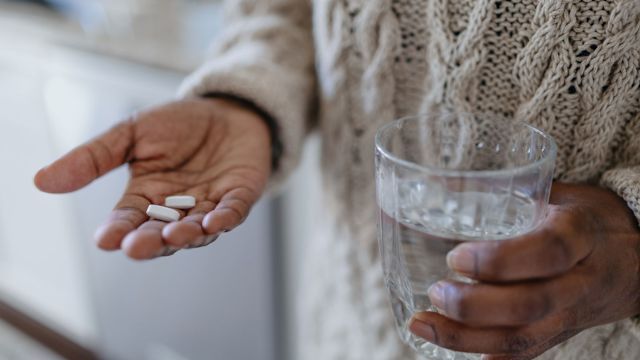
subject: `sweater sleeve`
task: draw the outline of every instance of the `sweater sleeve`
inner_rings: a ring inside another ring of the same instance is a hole
[[[615,167],[605,172],[601,180],[602,185],[606,186],[615,192],[624,199],[640,223],[640,114],[637,114],[631,121],[626,130],[625,141],[620,148],[617,158],[618,161]],[[640,315],[630,319],[631,324],[630,329],[640,340]],[[632,270],[637,271],[637,269]]]
[[[315,98],[314,54],[311,27],[311,6],[309,0],[227,0],[225,6],[225,29],[216,40],[208,61],[186,79],[179,90],[179,97],[198,97],[213,93],[224,94],[247,100],[267,114],[272,120],[273,132],[281,146],[277,167],[272,174],[270,188],[281,182],[297,164],[305,136],[309,130]]]

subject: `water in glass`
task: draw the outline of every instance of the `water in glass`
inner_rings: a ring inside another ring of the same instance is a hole
[[[398,264],[385,264],[390,269],[398,269],[398,271],[387,271],[385,275],[398,330],[403,340],[420,352],[438,359],[477,359],[477,355],[457,353],[433,346],[409,332],[408,327],[410,318],[415,312],[427,310],[437,311],[431,304],[427,295],[427,290],[431,284],[446,278],[464,281],[468,280],[450,271],[446,264],[446,254],[463,241],[481,241],[485,239],[497,240],[516,236],[526,232],[531,228],[536,209],[534,201],[525,196],[512,196],[475,192],[452,192],[445,196],[445,192],[428,192],[427,187],[424,183],[409,181],[399,185],[400,189],[398,199],[399,205],[397,214],[392,215],[384,209],[380,209],[380,224],[381,242],[385,244],[398,244],[395,254],[384,259]],[[482,213],[489,208],[494,209],[489,213]],[[500,208],[504,211],[494,211]]]

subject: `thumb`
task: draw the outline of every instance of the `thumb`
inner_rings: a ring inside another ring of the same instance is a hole
[[[37,188],[47,193],[65,193],[77,190],[85,186],[104,174],[128,161],[134,142],[134,129],[132,119],[120,123],[103,134],[87,143],[76,148],[46,167],[42,169],[35,175],[34,182]]]

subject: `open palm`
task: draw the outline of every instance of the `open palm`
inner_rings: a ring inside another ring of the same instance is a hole
[[[175,102],[143,112],[121,123],[97,138],[75,149],[38,173],[35,178],[36,186],[43,191],[54,193],[64,193],[76,190],[124,163],[129,163],[131,177],[124,194],[106,221],[95,233],[98,246],[107,250],[123,249],[133,259],[148,259],[169,254],[180,248],[208,245],[221,232],[230,230],[242,222],[264,190],[271,168],[270,136],[267,125],[256,113],[225,100],[200,99]],[[149,204],[163,204],[165,196],[185,194],[196,197],[196,206],[186,212],[179,222],[168,223],[149,219],[145,212]]]

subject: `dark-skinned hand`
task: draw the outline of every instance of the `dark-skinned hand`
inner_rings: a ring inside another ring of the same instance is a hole
[[[40,190],[52,193],[65,193],[77,190],[122,164],[129,164],[130,179],[126,190],[107,220],[96,232],[96,242],[104,250],[116,250],[122,248],[130,258],[142,260],[170,254],[177,249],[207,245],[221,232],[231,230],[246,218],[251,208],[264,191],[271,169],[271,140],[267,124],[258,114],[231,101],[219,99],[197,99],[174,102],[140,113],[128,120],[120,123],[102,135],[72,151],[38,172],[34,182]],[[149,204],[163,205],[165,197],[173,194],[186,194],[196,197],[196,206],[186,212],[180,221],[169,223],[149,219],[145,212]]]
[[[446,280],[437,283],[429,289],[430,300],[442,313],[426,312],[415,314],[410,327],[411,331],[428,341],[443,347],[459,351],[484,354],[484,360],[530,360],[586,329],[631,317],[640,313],[640,233],[636,219],[624,201],[611,191],[599,187],[561,184],[555,183],[552,189],[550,211],[544,223],[532,232],[510,240],[466,243],[459,245],[448,255],[447,262],[451,269],[478,282],[471,284]]]

